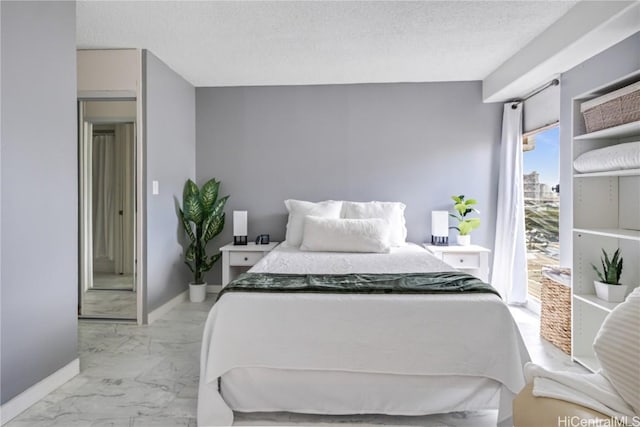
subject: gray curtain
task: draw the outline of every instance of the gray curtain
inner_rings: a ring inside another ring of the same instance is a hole
[[[94,259],[106,258],[112,262],[115,256],[114,237],[115,216],[116,212],[115,191],[115,136],[109,134],[93,135],[92,154],[92,192],[93,214],[93,253]]]
[[[134,124],[117,124],[114,134],[93,135],[92,176],[93,229],[93,254],[94,260],[103,261],[108,260],[109,270],[102,272],[132,274],[134,269],[134,223],[135,219],[134,204],[134,136]]]

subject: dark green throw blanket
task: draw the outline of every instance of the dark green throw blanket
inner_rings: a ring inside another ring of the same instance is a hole
[[[465,273],[457,272],[435,272],[431,273],[371,274],[312,275],[296,274],[244,273],[224,287],[218,295],[217,300],[221,298],[224,294],[232,292],[303,293],[334,293],[357,294],[416,294],[469,293],[490,293],[500,295],[494,288],[475,277]]]

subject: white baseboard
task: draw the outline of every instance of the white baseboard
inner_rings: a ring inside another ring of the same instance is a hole
[[[5,424],[53,391],[80,373],[80,366],[79,359],[75,359],[67,365],[30,387],[4,404],[0,408],[0,415],[1,425]]]
[[[207,293],[219,293],[222,289],[222,285],[207,285]]]
[[[167,313],[181,303],[188,300],[189,290],[184,291],[164,304],[149,313],[147,318],[148,324],[152,324],[156,320],[158,319]]]

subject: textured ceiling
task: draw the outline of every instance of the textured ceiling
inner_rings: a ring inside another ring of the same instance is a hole
[[[79,48],[147,48],[195,86],[276,85],[481,80],[575,5],[574,1],[250,1],[77,1],[77,42]]]

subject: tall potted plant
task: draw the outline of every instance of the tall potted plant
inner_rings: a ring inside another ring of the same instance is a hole
[[[611,302],[620,302],[624,301],[627,291],[627,286],[620,284],[620,278],[623,266],[623,259],[620,255],[620,249],[616,250],[610,259],[607,253],[602,249],[603,257],[601,257],[602,272],[593,264],[591,264],[600,281],[594,280],[594,284],[596,292],[596,296],[601,299]]]
[[[470,245],[470,232],[480,226],[480,218],[466,218],[467,215],[473,212],[480,213],[478,210],[473,207],[478,202],[474,199],[465,200],[464,194],[459,196],[452,196],[452,200],[455,202],[454,205],[455,214],[450,214],[450,216],[458,220],[458,225],[450,228],[455,228],[459,233],[457,237],[457,243],[460,245]]]
[[[206,296],[206,283],[203,278],[204,273],[210,270],[222,255],[218,253],[211,256],[207,255],[206,246],[212,239],[222,231],[225,221],[224,207],[229,196],[218,199],[218,193],[220,182],[213,179],[206,182],[201,189],[190,179],[184,185],[182,207],[178,209],[178,215],[181,221],[185,234],[189,237],[190,243],[185,253],[185,263],[194,275],[194,281],[189,283],[190,297],[191,302],[202,302]]]

